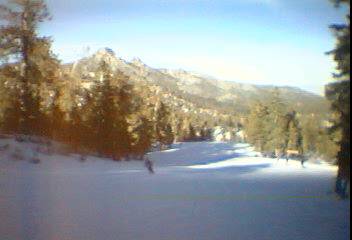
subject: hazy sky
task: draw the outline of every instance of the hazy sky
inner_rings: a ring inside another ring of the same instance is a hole
[[[156,68],[179,68],[213,76],[219,79],[248,83],[298,86],[317,93],[322,93],[323,85],[330,80],[334,64],[324,53],[333,48],[335,40],[328,28],[329,23],[342,22],[346,11],[335,9],[328,0],[49,0],[49,7],[53,17],[52,21],[42,25],[40,33],[54,37],[54,50],[64,62],[72,61],[87,55],[86,47],[90,46],[90,54],[102,47],[110,47],[121,57],[127,60],[137,56],[149,65]]]

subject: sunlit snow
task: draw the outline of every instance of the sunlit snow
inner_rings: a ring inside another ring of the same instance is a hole
[[[338,200],[333,192],[336,167],[320,163],[306,162],[302,168],[301,162],[262,158],[247,145],[243,144],[215,143],[211,142],[174,144],[174,149],[147,154],[154,164],[155,175],[149,174],[141,161],[118,162],[89,156],[85,162],[79,162],[80,155],[54,154],[50,156],[43,153],[36,153],[38,146],[28,143],[18,143],[9,139],[0,141],[0,146],[10,145],[8,149],[0,152],[0,239],[54,240],[59,239],[90,240],[169,240],[251,240],[255,239],[268,240],[309,240],[313,239],[328,240],[334,239],[345,240],[350,239],[350,202]],[[37,156],[41,160],[40,164],[28,163],[31,156]],[[20,152],[25,160],[13,160],[14,152]]]

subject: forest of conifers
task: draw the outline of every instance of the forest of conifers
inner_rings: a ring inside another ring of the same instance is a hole
[[[38,26],[51,18],[44,0],[15,0],[10,4],[0,6],[0,62],[0,128],[2,134],[18,134],[44,137],[67,144],[72,152],[95,154],[117,160],[132,158],[140,158],[154,146],[165,149],[175,141],[200,141],[213,139],[213,128],[219,125],[234,135],[242,130],[245,134],[241,141],[246,141],[254,145],[259,152],[273,152],[277,149],[284,151],[290,149],[299,151],[303,155],[316,155],[332,161],[344,162],[345,166],[349,157],[349,60],[349,39],[349,28],[344,25],[332,25],[338,39],[337,49],[329,53],[335,55],[338,63],[337,82],[327,87],[327,95],[333,106],[333,112],[329,118],[317,114],[302,113],[290,107],[281,99],[280,91],[275,90],[267,101],[258,101],[250,105],[249,111],[240,115],[217,119],[211,118],[198,120],[195,116],[177,114],[175,110],[162,101],[146,86],[136,88],[129,80],[129,76],[117,70],[113,71],[107,62],[101,61],[99,65],[96,80],[89,89],[84,89],[70,82],[71,75],[63,74],[61,62],[51,50],[52,41],[50,37],[38,36]],[[216,106],[210,99],[209,104]]]

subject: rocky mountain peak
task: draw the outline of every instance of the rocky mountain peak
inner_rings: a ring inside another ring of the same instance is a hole
[[[139,58],[133,58],[131,62],[132,64],[138,67],[146,67],[146,64]]]
[[[94,54],[93,55],[93,59],[97,61],[98,62],[104,61],[108,63],[108,64],[112,64],[117,61],[117,58],[115,53],[112,49],[108,48],[104,48],[99,50]]]
[[[124,60],[118,57],[114,51],[112,49],[108,48],[104,48],[99,50],[89,57],[86,58],[79,61],[78,62],[81,66],[84,72],[85,71],[96,71],[98,66],[101,62],[105,62],[110,67],[112,71],[120,70],[124,70],[128,67],[128,63]]]
[[[115,52],[110,48],[106,48],[108,47],[101,49],[96,52],[96,54],[101,55],[105,55],[116,56]]]

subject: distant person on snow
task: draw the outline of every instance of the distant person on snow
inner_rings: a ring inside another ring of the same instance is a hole
[[[144,160],[145,167],[147,168],[150,174],[154,174],[153,165],[152,161],[147,157],[145,157]]]
[[[306,160],[303,155],[302,157],[301,155],[301,160],[300,158],[301,162],[301,166],[304,167],[304,164]]]

